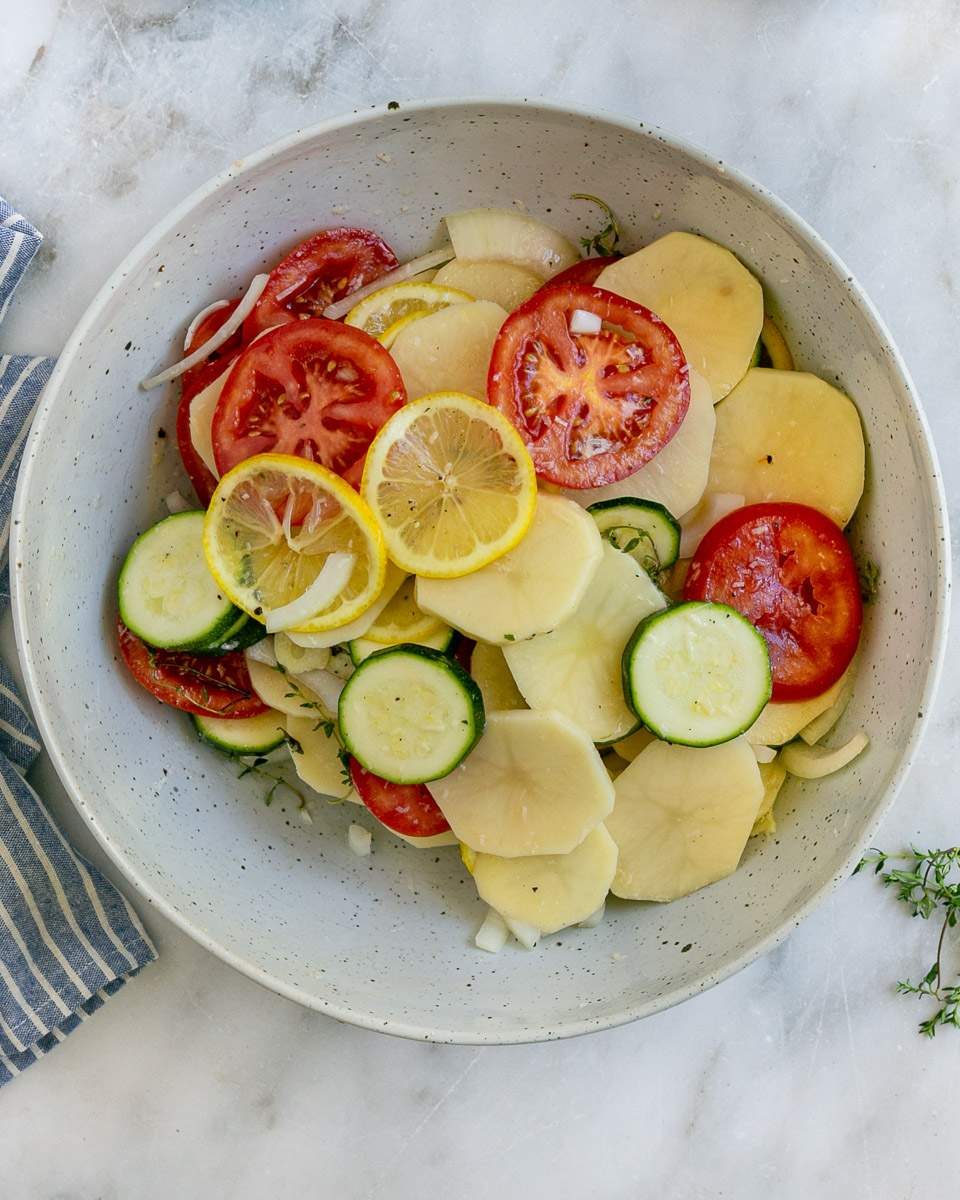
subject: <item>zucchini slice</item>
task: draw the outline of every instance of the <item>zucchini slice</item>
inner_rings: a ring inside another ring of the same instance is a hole
[[[284,716],[276,711],[269,711],[249,718],[236,719],[211,718],[193,715],[192,719],[196,730],[201,739],[228,754],[237,756],[266,755],[284,742]]]
[[[771,674],[767,644],[761,635],[743,616],[728,606],[706,602],[687,602],[646,618],[637,628],[624,651],[622,663],[624,695],[645,726],[664,741],[694,747],[714,746],[731,740],[751,727],[771,695]]]
[[[167,649],[200,649],[218,645],[239,623],[243,614],[220,591],[206,564],[202,541],[204,512],[193,510],[168,516],[138,537],[126,556],[118,581],[119,613],[125,625],[151,646]]]
[[[681,537],[680,525],[666,507],[658,502],[628,497],[596,501],[586,510],[592,515],[604,540],[619,550],[631,555],[654,581],[678,559]]]
[[[485,715],[482,697],[477,685],[459,665],[437,650],[412,644],[404,644],[375,652],[361,663],[345,686],[339,701],[339,725],[345,748],[368,770],[396,784],[425,783],[446,776],[467,756],[483,732]]]

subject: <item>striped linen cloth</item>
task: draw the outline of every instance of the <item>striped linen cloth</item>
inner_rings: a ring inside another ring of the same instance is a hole
[[[133,975],[156,956],[155,949],[127,901],[97,869],[76,854],[23,776],[42,750],[39,735],[8,668],[0,660],[0,1086],[10,1081],[60,1042],[95,1011]],[[33,412],[54,365],[53,359],[0,354],[0,611],[9,599],[7,563],[10,515],[17,474]],[[8,309],[13,292],[42,241],[36,229],[0,197],[0,321]]]

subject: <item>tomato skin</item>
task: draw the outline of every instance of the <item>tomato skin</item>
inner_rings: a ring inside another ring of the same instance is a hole
[[[322,230],[302,242],[273,269],[263,292],[243,327],[244,340],[249,342],[262,330],[299,319],[319,317],[330,304],[348,295],[397,267],[398,261],[392,250],[377,234],[365,229],[341,227]]]
[[[385,780],[368,771],[351,756],[350,771],[353,785],[364,804],[380,822],[392,830],[410,837],[431,837],[448,831],[450,826],[425,785],[399,785]]]
[[[313,460],[342,475],[355,486],[359,483],[362,461],[376,432],[407,399],[400,371],[388,351],[364,331],[338,322],[318,318],[289,323],[269,331],[246,349],[234,365],[225,384],[213,418],[212,437],[216,465],[221,475],[251,456],[269,452],[285,453]]]
[[[675,434],[688,410],[690,394],[688,367],[678,340],[669,328],[649,310],[609,291],[584,284],[546,285],[512,313],[503,324],[494,345],[488,375],[488,398],[517,428],[530,451],[538,477],[562,486],[577,489],[599,487],[628,477],[653,458]],[[608,328],[596,334],[570,334],[569,320],[577,308],[598,314]]]
[[[243,652],[234,651],[218,654],[153,649],[135,635],[118,618],[117,635],[122,657],[133,678],[157,699],[166,705],[200,716],[239,720],[269,711],[253,690]]]
[[[194,398],[226,370],[239,354],[242,346],[242,336],[239,330],[204,362],[184,373],[181,379],[181,395],[177,410],[176,429],[178,447],[185,470],[202,505],[207,506],[218,482],[195,450],[190,433],[190,408]],[[186,349],[189,354],[202,345],[219,330],[238,305],[239,301],[231,301],[227,306],[211,313],[200,323]]]
[[[606,267],[620,260],[620,255],[586,258],[572,265],[550,279],[545,286],[565,285],[574,284],[591,286],[595,284],[598,277]]]
[[[862,604],[855,562],[843,533],[828,517],[811,507],[790,502],[747,505],[728,514],[708,531],[693,557],[684,586],[684,599],[713,601],[730,605],[752,622],[768,642],[773,680],[773,701],[802,700],[821,694],[843,674],[856,652],[862,625]]]

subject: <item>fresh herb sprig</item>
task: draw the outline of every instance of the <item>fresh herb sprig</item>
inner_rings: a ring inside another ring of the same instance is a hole
[[[881,571],[879,565],[871,559],[867,559],[858,564],[857,571],[861,595],[863,603],[870,603],[876,599],[879,591]]]
[[[919,1032],[926,1037],[934,1037],[939,1027],[953,1026],[960,1029],[960,973],[953,982],[946,982],[944,960],[947,931],[955,928],[960,920],[960,845],[946,849],[928,850],[911,847],[910,852],[895,856],[874,849],[860,861],[853,874],[872,864],[883,885],[896,888],[896,898],[908,906],[912,916],[926,920],[934,916],[942,918],[935,960],[920,981],[902,980],[896,984],[897,993],[930,999],[938,1006],[930,1016],[919,1024]],[[904,863],[902,867],[887,868],[891,862]]]
[[[573,193],[570,198],[589,202],[599,207],[606,217],[606,223],[600,231],[591,237],[580,237],[580,243],[586,255],[595,254],[602,257],[610,257],[618,254],[621,235],[619,224],[613,211],[607,203],[595,195],[584,193]]]

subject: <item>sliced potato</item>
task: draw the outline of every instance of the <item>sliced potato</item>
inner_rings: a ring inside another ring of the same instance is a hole
[[[318,695],[300,681],[296,681],[282,671],[251,659],[248,655],[247,664],[253,689],[265,704],[289,716],[311,718],[314,724],[320,718],[331,719],[333,715],[323,705]]]
[[[665,599],[645,571],[632,556],[604,542],[600,565],[574,614],[550,632],[527,640],[506,645],[502,651],[521,694],[532,709],[561,711],[584,730],[594,742],[616,742],[638,727],[638,720],[624,699],[621,664],[624,648],[641,620],[666,606]]]
[[[807,700],[789,701],[773,701],[767,704],[754,724],[745,735],[751,745],[780,746],[796,737],[815,719],[832,707],[840,697],[851,672],[849,668],[847,672],[830,688],[820,695]]]
[[[841,528],[849,522],[863,492],[866,449],[858,410],[847,396],[818,377],[804,372],[753,368],[717,410],[717,427],[710,467],[709,491],[742,494],[747,505],[766,501],[790,501],[812,506],[832,518]]]
[[[521,542],[501,558],[467,575],[450,579],[417,578],[416,599],[420,607],[461,631],[481,641],[504,645],[552,630],[575,612],[600,563],[603,543],[592,517],[570,500],[552,494],[540,494],[532,524]]]
[[[500,646],[477,642],[472,652],[470,663],[470,673],[480,689],[486,713],[527,708],[526,704],[516,685]]]
[[[675,332],[690,365],[708,380],[716,402],[723,398],[741,379],[751,363],[764,319],[762,288],[757,280],[729,250],[703,237],[685,232],[672,232],[604,269],[596,284],[651,308]]]
[[[456,258],[466,260],[504,260],[525,268],[537,275],[542,280],[546,280],[580,260],[579,250],[565,237],[536,219],[514,210],[490,208],[479,208],[446,215],[446,225]]]
[[[327,734],[323,728],[317,728],[317,717],[286,716],[286,732],[302,748],[300,754],[291,747],[291,757],[298,775],[303,782],[322,795],[344,799],[354,789],[344,780],[343,767],[339,757],[340,744],[334,733]]]
[[[472,752],[450,775],[426,785],[460,841],[475,851],[508,858],[569,853],[609,814],[613,804],[613,788],[598,752],[588,737],[563,714],[521,711],[489,713],[483,735]]]
[[[434,392],[452,391],[464,393],[485,401],[487,373],[494,341],[508,313],[502,307],[489,301],[479,300],[472,303],[455,304],[412,322],[398,332],[390,351],[401,372],[409,401]]]
[[[655,736],[644,728],[640,728],[630,735],[614,744],[614,748],[621,757],[631,762],[649,745],[656,740]]]
[[[788,773],[802,779],[809,780],[821,779],[842,769],[862,753],[869,746],[869,739],[863,731],[858,731],[842,747],[830,748],[817,745],[810,746],[801,741],[794,742],[785,747],[780,756],[781,761]]]
[[[504,858],[485,853],[477,854],[472,874],[480,897],[508,921],[527,923],[545,935],[590,918],[603,904],[616,870],[617,846],[601,823],[593,829],[576,848],[567,854]]]
[[[679,898],[728,875],[736,869],[765,793],[758,765],[748,742],[739,738],[721,745],[702,749],[671,745],[658,741],[647,747],[615,781],[615,808],[605,824],[619,847],[619,863],[611,891],[622,898],[665,902]]]
[[[766,763],[759,763],[759,769],[764,788],[764,794],[751,832],[751,836],[776,832],[776,821],[773,811],[773,807],[788,773],[779,762],[773,761]]]
[[[478,299],[491,301],[499,305],[508,312],[513,311],[542,286],[542,279],[529,269],[510,262],[487,260],[474,261],[454,259],[438,271],[435,283],[463,290]]]
[[[600,488],[571,491],[567,494],[585,506],[611,498],[633,497],[660,502],[679,519],[698,504],[707,486],[716,422],[712,393],[704,378],[690,370],[690,403],[686,416],[674,436],[658,454],[637,472],[623,480]]]

